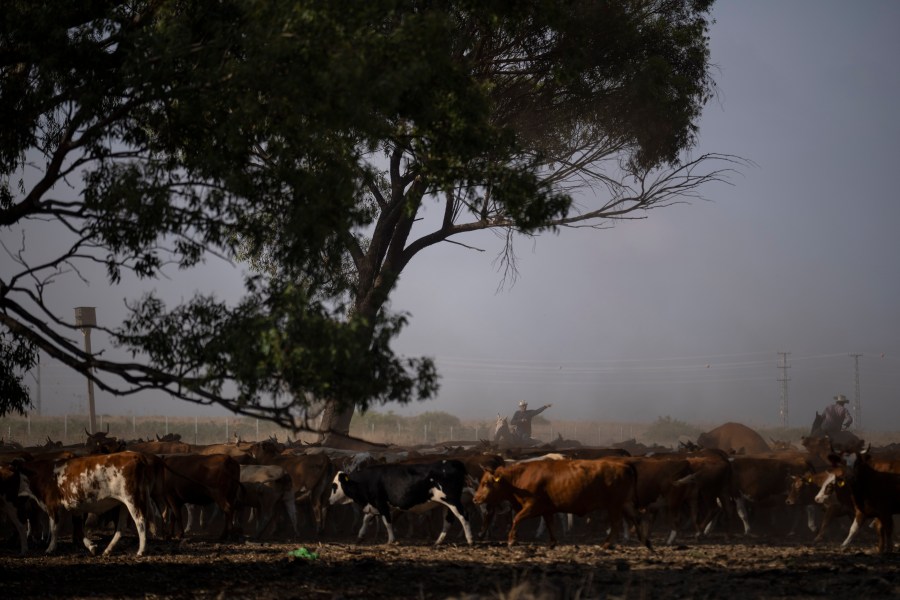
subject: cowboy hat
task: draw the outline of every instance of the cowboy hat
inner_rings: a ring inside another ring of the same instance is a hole
[[[835,395],[834,399],[837,403],[841,403],[845,404],[849,402],[848,398],[844,395],[840,394],[836,396]]]
[[[525,401],[520,401],[518,405],[520,407],[527,407],[528,405],[529,404]]]

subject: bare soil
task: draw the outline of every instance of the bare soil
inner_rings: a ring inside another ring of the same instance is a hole
[[[733,600],[786,598],[900,598],[900,555],[878,555],[871,539],[842,553],[834,543],[813,547],[801,542],[754,538],[694,540],[678,545],[657,547],[654,552],[630,542],[608,550],[598,545],[565,543],[553,548],[538,542],[524,542],[510,549],[500,542],[479,542],[473,547],[451,544],[437,548],[423,542],[403,542],[399,545],[324,543],[219,543],[193,538],[180,543],[150,540],[146,557],[135,558],[136,538],[124,538],[111,557],[92,557],[71,542],[63,543],[53,557],[36,550],[25,557],[17,556],[14,543],[0,546],[0,579],[4,598],[140,598],[144,599],[219,598],[285,599],[292,598],[501,598],[512,600],[563,598],[645,599],[722,598]],[[288,553],[302,546],[319,555],[316,559],[290,557]]]

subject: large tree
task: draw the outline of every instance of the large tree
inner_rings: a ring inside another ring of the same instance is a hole
[[[565,227],[596,227],[695,196],[703,183],[723,177],[729,157],[691,156],[700,110],[712,93],[707,42],[708,1],[661,0],[492,3],[377,0],[365,3],[148,1],[7,4],[0,40],[0,172],[3,176],[0,227],[27,231],[19,248],[4,244],[20,270],[0,280],[3,359],[13,387],[38,347],[117,394],[159,387],[186,401],[218,404],[295,428],[306,428],[310,405],[326,401],[325,430],[347,433],[354,408],[381,402],[431,398],[437,387],[436,373],[430,359],[396,357],[389,345],[405,321],[385,308],[403,267],[423,249],[475,230],[498,229],[508,234],[507,259],[515,234]],[[128,269],[140,277],[155,278],[168,263],[194,267],[210,253],[254,260],[259,274],[246,280],[247,294],[238,304],[203,296],[171,309],[151,295],[133,303],[126,323],[106,332],[135,357],[128,363],[85,354],[73,340],[73,323],[50,309],[43,296],[58,272],[89,262],[104,264],[112,284]],[[68,250],[50,259],[31,259],[27,225],[36,220],[58,226],[73,239]],[[428,203],[441,203],[443,217],[434,230],[412,233],[421,211]],[[576,205],[570,193],[577,185],[592,188]],[[0,411],[23,407],[0,399]]]
[[[704,184],[724,179],[738,159],[722,155],[692,156],[701,109],[713,94],[707,33],[710,2],[689,0],[582,1],[517,3],[513,6],[469,3],[433,6],[427,3],[400,3],[405,10],[380,20],[376,35],[394,39],[428,31],[429,44],[414,55],[402,57],[410,67],[434,74],[434,89],[408,112],[385,116],[384,135],[361,164],[372,220],[364,230],[351,229],[339,234],[348,254],[350,312],[373,324],[382,312],[402,270],[424,249],[445,242],[457,243],[462,234],[489,229],[503,231],[507,241],[500,256],[505,276],[515,276],[513,243],[517,235],[571,227],[605,228],[618,219],[642,218],[646,211],[699,197]],[[460,80],[477,100],[468,106],[488,122],[486,139],[453,138],[456,128],[464,130],[473,113],[458,110],[459,101],[442,82]],[[340,398],[330,397],[322,424],[324,432],[347,434],[354,410]],[[437,205],[443,217],[435,222],[421,219],[424,208]]]

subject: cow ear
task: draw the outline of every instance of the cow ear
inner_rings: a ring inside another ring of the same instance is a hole
[[[338,477],[339,481],[342,483],[346,483],[349,479],[348,475],[344,472],[341,472]]]

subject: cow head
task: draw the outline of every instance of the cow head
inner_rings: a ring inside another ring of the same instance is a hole
[[[820,504],[829,505],[836,503],[838,494],[844,491],[848,484],[848,474],[846,468],[839,466],[828,470],[821,487],[815,497],[815,501]]]
[[[813,494],[818,491],[819,487],[816,479],[813,473],[807,473],[801,476],[793,475],[790,476],[790,482],[788,490],[788,495],[785,501],[787,505],[804,504],[808,504],[813,498]]]
[[[506,486],[502,474],[495,470],[482,466],[484,472],[478,487],[473,498],[474,504],[493,504],[501,501],[507,499]]]
[[[332,483],[329,501],[329,505],[344,504],[349,504],[353,501],[350,495],[350,490],[353,485],[347,473],[343,471],[339,471],[335,476]]]

